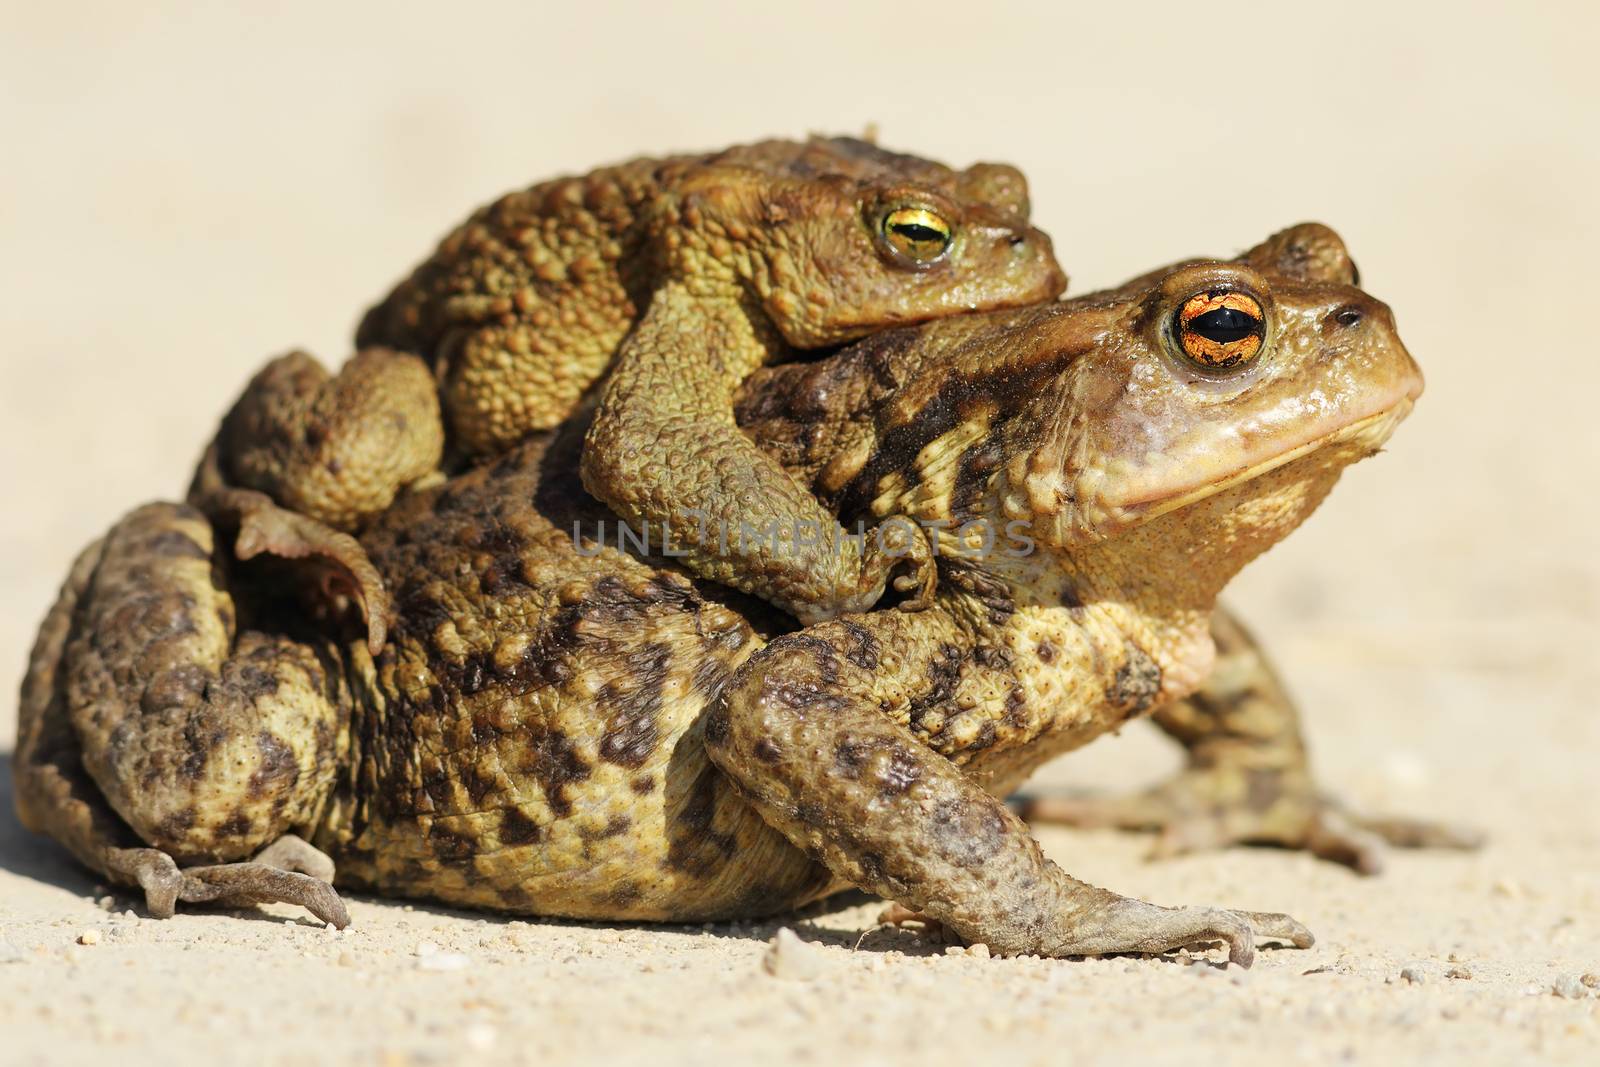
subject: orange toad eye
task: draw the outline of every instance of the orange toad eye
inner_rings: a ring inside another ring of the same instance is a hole
[[[1207,370],[1231,369],[1249,363],[1259,354],[1264,341],[1265,329],[1264,313],[1260,304],[1255,298],[1243,292],[1229,289],[1204,291],[1188,299],[1177,312],[1174,323],[1174,333],[1185,355],[1196,364]]]

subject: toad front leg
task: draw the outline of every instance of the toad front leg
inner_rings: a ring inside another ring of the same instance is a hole
[[[663,527],[670,529],[675,552],[696,573],[766,599],[809,623],[873,606],[896,571],[896,587],[916,594],[908,605],[921,606],[931,594],[936,572],[926,538],[910,522],[886,522],[862,539],[847,538],[837,519],[804,487],[739,430],[733,415],[733,391],[765,359],[768,342],[759,337],[751,315],[734,302],[700,299],[680,282],[657,291],[645,316],[622,347],[586,441],[581,467],[585,487],[658,545]]]
[[[963,937],[1002,953],[1058,956],[1164,952],[1199,942],[1226,942],[1232,962],[1250,965],[1256,936],[1286,939],[1303,948],[1311,943],[1309,931],[1288,916],[1201,908],[1163,908],[1077,881],[1045,857],[1022,820],[883,709],[929,693],[929,663],[963,661],[975,650],[972,639],[942,610],[911,615],[892,611],[838,620],[777,639],[743,665],[710,713],[705,735],[711,757],[773,826],[847,882],[935,918]]]
[[[1159,709],[1152,716],[1157,725],[1187,749],[1188,765],[1171,779],[1139,794],[1104,797],[1041,796],[1022,801],[1021,813],[1028,821],[1160,831],[1157,857],[1241,843],[1258,843],[1301,849],[1369,875],[1381,871],[1385,847],[1471,849],[1481,844],[1482,836],[1472,830],[1413,819],[1362,817],[1347,811],[1316,789],[1295,705],[1253,636],[1227,611],[1219,608],[1212,619],[1218,659],[1211,675],[1197,693]]]
[[[349,916],[331,885],[332,861],[289,831],[309,825],[329,790],[349,711],[341,674],[331,650],[252,630],[236,636],[233,598],[218,582],[210,527],[196,512],[183,506],[159,504],[137,509],[81,555],[39,634],[23,687],[16,758],[16,803],[24,825],[57,838],[84,864],[117,884],[144,889],[151,914],[168,917],[178,901],[239,905],[275,901],[300,904],[324,921],[346,926]]]

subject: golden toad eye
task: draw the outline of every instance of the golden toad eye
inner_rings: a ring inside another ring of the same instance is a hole
[[[916,207],[904,207],[887,212],[882,221],[882,235],[892,251],[918,265],[931,264],[939,259],[948,251],[953,239],[951,225],[942,217],[929,209]]]
[[[1179,308],[1174,321],[1174,333],[1185,355],[1196,364],[1207,370],[1221,370],[1239,367],[1255,359],[1264,344],[1265,326],[1263,309],[1257,299],[1241,291],[1220,289],[1200,293],[1190,298]]]

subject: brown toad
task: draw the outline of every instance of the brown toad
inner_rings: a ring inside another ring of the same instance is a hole
[[[1190,261],[1078,301],[946,320],[874,336],[823,362],[763,370],[744,388],[740,423],[848,522],[904,515],[939,531],[940,590],[930,611],[862,613],[776,634],[759,606],[616,546],[611,514],[581,492],[575,472],[582,419],[391,509],[361,541],[395,595],[396,628],[382,651],[322,637],[274,604],[279,578],[236,565],[212,526],[192,508],[156,503],[133,512],[80,558],[36,645],[23,695],[16,787],[21,816],[116,883],[142,886],[157,915],[184,901],[295,900],[335,923],[347,918],[326,877],[351,888],[516,913],[610,919],[695,920],[771,914],[853,885],[919,910],[1002,953],[1156,952],[1214,939],[1247,964],[1261,935],[1309,945],[1309,933],[1288,916],[1150,905],[1081,883],[1050,862],[1003,799],[1044,761],[1151,711],[1193,749],[1208,805],[1230,803],[1203,786],[1255,773],[1219,839],[1268,838],[1329,853],[1344,830],[1310,788],[1292,706],[1249,671],[1256,653],[1226,622],[1228,669],[1214,691],[1213,610],[1218,589],[1319,505],[1346,465],[1375,452],[1410,409],[1423,384],[1385,306],[1355,287],[1344,247],[1322,226],[1281,233],[1235,262]],[[1248,731],[1228,711],[1253,706]]]
[[[931,557],[920,540],[884,552],[877,537],[863,543],[842,538],[836,520],[737,429],[732,412],[732,392],[751,371],[793,351],[837,344],[878,329],[975,310],[1021,306],[1057,296],[1066,284],[1046,236],[1029,225],[1025,180],[1011,166],[980,164],[962,172],[848,137],[801,142],[771,141],[704,155],[638,160],[510,194],[477,212],[363,320],[356,341],[364,350],[333,379],[299,353],[266,368],[223,424],[213,481],[264,491],[289,509],[348,531],[385,509],[399,489],[424,477],[439,459],[438,412],[426,376],[436,373],[451,441],[468,455],[492,455],[564,420],[609,369],[582,459],[587,489],[639,528],[671,526],[689,570],[765,598],[808,622],[872,606],[896,569],[902,585],[926,591],[934,578]],[[788,526],[813,527],[832,535],[779,554],[754,543],[730,550],[704,543],[707,532],[758,509]]]

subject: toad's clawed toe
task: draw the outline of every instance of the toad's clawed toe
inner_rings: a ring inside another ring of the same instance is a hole
[[[305,875],[313,879],[331,884],[335,874],[335,864],[331,857],[296,835],[286,834],[257,854],[253,862],[259,864]]]
[[[213,904],[226,907],[243,907],[266,903],[286,903],[302,906],[318,919],[341,929],[349,925],[351,916],[330,882],[265,862],[248,862],[186,868],[179,868],[169,855],[153,848],[122,851],[111,866],[133,878],[145,892],[147,909],[154,918],[171,918],[178,902]],[[289,845],[271,857],[276,863],[307,858]],[[296,838],[298,843],[320,857],[321,853]],[[262,855],[274,852],[275,844]]]
[[[962,940],[957,934],[937,919],[918,911],[906,907],[898,903],[891,903],[884,908],[877,917],[877,923],[881,926],[892,926],[899,927],[909,924],[917,924],[923,927],[929,939],[938,942],[958,943]]]
[[[1257,939],[1284,940],[1299,948],[1309,947],[1315,939],[1304,925],[1284,914],[1247,912],[1210,908],[1167,908],[1136,900],[1121,898],[1097,914],[1083,917],[1071,927],[1069,943],[1061,946],[1063,954],[1096,955],[1127,953],[1158,955],[1179,949],[1219,943],[1227,946],[1229,962],[1242,967],[1253,965]]]

